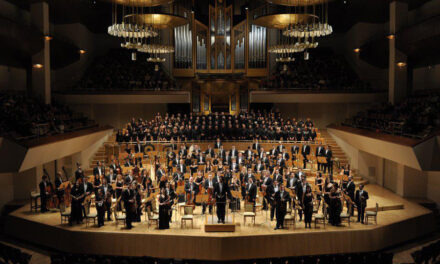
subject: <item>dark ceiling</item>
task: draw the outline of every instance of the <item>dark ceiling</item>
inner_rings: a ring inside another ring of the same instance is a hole
[[[59,24],[74,23],[79,22],[85,24],[92,32],[106,32],[107,28],[111,21],[111,4],[106,3],[99,0],[47,0],[50,5],[50,13],[52,22]],[[391,0],[334,0],[329,5],[329,21],[336,32],[345,32],[354,24],[358,22],[383,23],[387,21],[389,16],[389,4]],[[196,15],[203,21],[207,16],[207,6],[210,1],[204,0],[195,0],[195,4],[194,8]],[[229,0],[230,3],[241,3],[239,10],[244,10],[243,2],[251,8],[265,3],[265,0],[257,0],[235,1]],[[419,7],[430,0],[406,0],[410,10]],[[24,9],[29,9],[30,2],[35,0],[7,0]],[[188,0],[179,0],[176,2],[186,1]]]

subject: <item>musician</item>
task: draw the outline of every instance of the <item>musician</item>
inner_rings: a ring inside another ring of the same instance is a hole
[[[50,194],[48,191],[49,187],[50,188],[51,184],[48,180],[48,178],[46,175],[42,175],[42,180],[39,185],[40,192],[41,208],[41,213],[44,213],[50,210],[47,209],[47,200],[49,199],[50,195]]]
[[[236,158],[238,156],[238,152],[235,147],[236,146],[232,146],[232,148],[230,152],[230,157],[232,158]]]
[[[101,180],[99,175],[97,173],[95,176],[94,174],[93,185],[94,190],[96,193],[98,189],[101,185]]]
[[[139,139],[138,137],[136,143],[134,147],[135,153],[144,153],[145,148],[144,144],[143,146],[139,140]]]
[[[134,165],[134,164],[130,157],[128,157],[127,156],[126,161],[124,165],[124,167],[133,167]]]
[[[84,178],[84,173],[80,165],[78,163],[77,165],[77,170],[75,172],[75,180],[79,179],[80,178]]]
[[[127,184],[127,185],[132,183],[134,179],[133,174],[132,176],[132,171],[130,170],[128,174],[125,178],[125,184]]]
[[[355,197],[355,202],[358,212],[358,218],[357,222],[361,222],[363,225],[364,221],[365,209],[367,206],[367,201],[369,198],[368,192],[364,190],[364,188],[363,184],[359,184],[359,188],[356,192]]]
[[[78,224],[82,221],[83,217],[82,212],[82,204],[84,196],[84,190],[83,186],[81,182],[83,178],[78,178],[75,182],[74,186],[72,187],[71,194],[72,199],[71,202],[71,214],[69,220],[69,224],[71,227],[74,221]]]
[[[170,198],[166,193],[166,192],[165,188],[162,188],[160,192],[159,199],[159,229],[169,229],[170,216],[169,212],[170,210]]]
[[[268,167],[270,162],[269,158],[268,158],[266,153],[264,151],[261,159],[261,160],[263,164],[265,164],[266,167]]]
[[[135,205],[135,193],[136,183],[132,182],[134,183],[129,184],[129,186],[127,189],[123,190],[122,197],[122,198],[126,212],[126,227],[127,229],[131,229],[133,220],[135,220],[135,214],[136,210]]]
[[[96,176],[98,175],[100,177],[104,176],[105,172],[105,167],[103,166],[102,165],[100,161],[98,161],[95,168],[93,170],[93,175]]]
[[[169,220],[171,223],[172,219],[172,212],[171,208],[174,203],[174,199],[176,198],[176,194],[171,186],[169,182],[166,183],[165,192],[166,194],[169,198],[169,208],[170,206],[169,215]]]
[[[277,223],[275,229],[275,230],[280,229],[284,229],[284,219],[286,214],[287,208],[287,203],[290,199],[290,195],[289,194],[285,189],[283,185],[280,185],[280,189],[276,192],[274,197],[276,205],[276,210],[277,214],[276,215]]]
[[[234,174],[230,182],[229,186],[230,186],[229,190],[239,191],[241,187],[240,184],[240,182],[236,175]],[[240,199],[235,197],[231,197],[231,202],[230,206],[232,211],[239,211],[240,209]]]
[[[290,156],[287,152],[285,148],[284,148],[281,154],[283,160],[284,159],[286,161],[288,161],[290,158]]]
[[[214,151],[211,146],[212,145],[208,145],[206,152],[205,150],[205,155],[211,157],[215,156],[214,155]]]
[[[225,150],[224,150],[222,145],[221,145],[218,151],[218,158],[219,158],[223,159],[225,156]]]
[[[315,156],[318,157],[323,157],[325,152],[325,150],[321,143],[316,147],[316,149]],[[318,159],[317,164],[317,168],[319,171],[323,170],[323,169],[325,166],[325,164],[320,163]]]
[[[278,168],[278,167],[274,169],[273,177],[273,181],[277,181],[279,184],[283,184],[283,175],[281,174],[279,169]]]
[[[279,153],[277,158],[276,165],[279,169],[279,170],[283,175],[283,171],[286,166],[285,163],[285,161],[282,156],[282,153]]]
[[[307,144],[305,144],[302,146],[301,153],[303,157],[303,164],[304,168],[306,168],[306,164],[308,161],[308,160],[307,156],[310,155],[310,146]]]
[[[265,199],[263,201],[263,210],[267,210],[268,206],[267,205],[271,199],[270,200],[268,189],[272,186],[273,182],[271,178],[269,176],[269,172],[266,170],[265,169],[262,173],[263,177],[260,180],[260,189],[262,192],[266,194],[265,197]]]
[[[250,146],[247,147],[249,148],[245,151],[245,155],[244,153],[246,159],[248,160],[252,160],[253,156],[253,153]]]
[[[292,155],[298,154],[299,152],[299,145],[298,147],[295,143],[293,146],[292,144],[291,151]]]
[[[326,150],[325,151],[324,155],[325,155],[327,163],[325,167],[324,168],[324,173],[326,172],[326,168],[330,176],[331,175],[333,174],[333,166],[332,153],[331,146],[328,145]]]
[[[230,168],[232,172],[237,172],[239,169],[239,165],[236,160],[236,158],[232,158],[231,165],[230,163]]]
[[[221,223],[225,224],[225,211],[227,198],[230,197],[230,191],[228,185],[224,183],[223,178],[224,177],[220,177],[218,182],[215,184],[214,188],[214,192],[216,201],[217,213],[218,223]]]
[[[277,207],[275,197],[276,193],[280,190],[280,185],[278,181],[274,181],[273,184],[274,185],[269,185],[266,191],[266,195],[268,202],[270,205],[270,218],[272,222],[273,220],[275,215],[275,211]]]
[[[306,177],[304,177],[299,180],[295,189],[296,191],[298,201],[299,199],[299,203],[303,208],[303,195],[305,192],[308,185],[309,185],[306,180]],[[300,220],[298,221],[302,221],[303,210],[299,210],[299,214]]]
[[[316,193],[316,198],[318,203],[318,207],[317,209],[318,211],[321,203],[322,196],[322,193],[324,189],[324,179],[321,172],[316,172],[315,183],[315,185],[318,190],[317,195]]]
[[[279,141],[279,145],[277,147],[277,153],[282,153],[285,148],[285,147],[286,146],[282,145],[282,141]]]
[[[254,144],[253,142],[252,148],[253,150],[257,150],[259,153],[261,146],[258,140],[259,139],[255,139]]]
[[[271,150],[270,151],[270,156],[275,157],[276,157],[276,156],[278,152],[278,150],[276,146],[273,146]]]
[[[309,227],[310,229],[311,227],[312,218],[313,212],[313,195],[312,190],[310,185],[308,185],[307,184],[305,193],[303,195],[303,204],[304,218],[305,228]]]
[[[238,165],[242,165],[243,166],[245,162],[245,158],[244,158],[242,153],[240,153],[242,152],[238,153],[237,162]]]
[[[61,204],[61,202],[64,202],[64,193],[65,193],[64,189],[62,189],[60,188],[63,183],[63,180],[61,176],[61,172],[57,172],[55,178],[55,187],[56,195]]]
[[[338,186],[335,182],[330,189],[329,200],[330,200],[329,207],[329,223],[335,226],[336,226],[340,225],[341,221],[340,215],[342,207],[340,193],[338,189]]]
[[[197,161],[199,165],[202,165],[206,163],[206,159],[205,158],[202,154],[201,152],[199,156],[198,154]]]
[[[214,146],[215,149],[219,149],[223,146],[222,145],[220,138],[217,138],[217,140]]]
[[[248,183],[247,183],[245,188],[246,194],[244,197],[248,198],[245,200],[250,203],[255,204],[255,201],[257,193],[257,188],[255,184],[254,183],[254,179],[252,178],[248,178]]]
[[[142,199],[143,195],[142,190],[142,185],[138,184],[135,180],[134,182],[135,186],[134,192],[135,190],[135,203],[134,222],[141,222],[142,208]]]
[[[356,190],[355,184],[353,180],[352,176],[349,176],[348,178],[348,182],[346,185],[345,191],[348,196],[351,199],[352,203],[355,199],[355,188]],[[354,210],[351,210],[351,212],[349,212],[349,201],[347,201],[347,213],[351,213],[350,214],[352,217],[354,214]]]
[[[264,170],[265,170],[265,168],[264,164],[262,164],[261,160],[258,160],[256,165],[254,167],[254,171],[255,173],[259,173]]]
[[[181,145],[181,147],[179,151],[179,155],[182,157],[183,156],[187,156],[188,153],[186,149],[185,145]]]
[[[109,172],[109,174],[104,178],[106,178],[108,183],[112,183],[116,182],[117,174],[116,175],[115,170],[110,167]]]
[[[97,212],[98,227],[100,227],[104,225],[105,209],[106,208],[105,201],[105,197],[102,189],[98,189],[95,196],[95,205]]]
[[[187,204],[192,203],[195,201],[195,197],[197,194],[199,190],[198,186],[194,183],[193,177],[190,177],[188,182],[185,185],[185,191],[187,194]]]
[[[113,193],[114,193],[112,186],[108,183],[107,178],[103,178],[103,181],[101,186],[98,190],[98,193],[100,189],[101,190],[103,195],[105,211],[107,212],[107,219],[108,221],[112,221],[111,216],[111,209]]]
[[[91,182],[90,184],[88,177],[86,177],[83,179],[83,183],[82,186],[84,195],[82,199],[81,198],[81,203],[83,203],[85,199],[85,197],[92,195],[93,192],[94,194],[94,188],[92,184]],[[82,209],[83,210],[83,214],[84,218],[86,216],[86,212],[84,207],[84,205]]]
[[[186,167],[185,163],[183,159],[181,159],[177,168],[178,168],[178,171],[183,174],[187,173],[186,172]]]

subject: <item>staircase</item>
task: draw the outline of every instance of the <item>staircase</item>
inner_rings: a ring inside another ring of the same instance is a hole
[[[93,176],[93,168],[96,167],[97,162],[100,161],[106,164],[110,161],[105,160],[107,159],[107,158],[105,146],[109,144],[113,145],[116,141],[116,133],[113,133],[112,135],[108,137],[107,141],[105,141],[103,145],[101,145],[99,149],[95,152],[94,156],[91,158],[89,168],[84,170],[84,174],[87,176]]]
[[[339,173],[340,169],[342,166],[346,167],[350,163],[348,158],[345,153],[332,137],[327,131],[326,129],[320,129],[321,136],[324,140],[327,145],[331,146],[333,154],[334,166],[333,170],[335,174]],[[353,179],[357,187],[360,184],[364,184],[364,185],[368,184],[368,180],[363,179],[359,174],[358,170],[356,169],[351,169],[352,173]],[[338,166],[338,161],[339,163],[339,169]]]

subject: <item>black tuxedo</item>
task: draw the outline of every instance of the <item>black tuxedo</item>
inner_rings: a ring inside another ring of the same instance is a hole
[[[140,143],[139,144],[135,144],[134,151],[135,149],[135,153],[143,153],[145,148],[145,146]]]
[[[296,154],[300,153],[299,152],[299,147],[297,145],[293,145],[291,148],[291,151],[293,155]]]
[[[109,184],[108,184],[105,186],[103,185],[98,188],[101,189],[104,195],[104,202],[107,213],[107,219],[110,220],[111,218],[111,199],[110,202],[107,198],[108,196],[112,197],[114,192],[114,191],[111,185]],[[97,195],[96,193],[95,195]]]
[[[124,202],[124,206],[126,211],[126,225],[128,229],[132,229],[132,221],[134,221],[136,216],[135,207],[135,191],[130,189],[125,189],[122,194],[122,201]]]
[[[245,190],[247,195],[247,202],[254,203],[255,203],[256,196],[257,192],[257,188],[255,184],[254,183],[250,184],[248,184],[250,183],[246,184]]]
[[[279,191],[275,193],[276,214],[277,222],[276,228],[284,228],[284,220],[286,213],[287,208],[287,204],[290,200],[290,196],[288,192],[286,190],[282,191]]]
[[[367,201],[369,198],[368,192],[364,190],[363,191],[359,190],[357,190],[355,196],[355,203],[357,207],[358,213],[358,222],[359,220],[362,224],[364,221],[365,209],[367,206]]]
[[[352,181],[351,181],[347,183],[346,190],[348,196],[350,197],[351,201],[355,202],[354,201],[355,197],[355,183]],[[352,208],[351,212],[347,212],[350,213],[352,216],[354,211]],[[347,202],[347,208],[349,208],[348,201]]]
[[[320,157],[324,156],[325,149],[323,148],[325,147],[320,146],[319,145],[316,149],[315,153],[316,157]],[[325,165],[320,163],[318,160],[317,164],[318,170],[322,170],[323,167],[325,167]]]
[[[221,145],[222,147],[222,143],[220,142],[216,142],[214,146],[215,149],[219,149],[220,147]]]
[[[308,162],[307,155],[310,155],[310,146],[308,145],[303,145],[301,149],[301,153],[303,157],[303,167],[306,168],[306,163]]]
[[[46,181],[41,181],[39,185],[40,192],[41,206],[41,212],[45,212],[48,210],[46,205],[47,203],[48,196],[46,188],[51,185],[51,183]]]
[[[253,149],[259,151],[261,147],[261,144],[260,143],[256,144],[258,143],[253,143],[252,148]]]
[[[324,154],[326,158],[327,162],[327,163],[324,169],[324,173],[326,171],[326,167],[328,171],[330,174],[333,174],[333,166],[332,155],[332,151],[328,149],[326,149]]]
[[[93,170],[93,174],[94,176],[98,175],[100,176],[105,175],[105,167],[101,166],[102,167],[95,167]],[[99,174],[99,169],[101,170],[101,174]]]
[[[230,198],[230,193],[229,188],[227,184],[223,182],[222,183],[218,182],[214,185],[214,192],[216,201],[218,222],[221,223],[221,222],[225,223],[225,213],[226,201],[229,196]]]

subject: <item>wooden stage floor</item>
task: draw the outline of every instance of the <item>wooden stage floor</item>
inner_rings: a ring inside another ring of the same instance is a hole
[[[434,218],[430,211],[412,202],[406,200],[379,186],[370,184],[365,187],[370,194],[369,207],[374,207],[376,201],[382,209],[378,215],[378,224],[363,225],[356,222],[356,212],[349,227],[345,221],[340,227],[318,225],[318,228],[304,229],[304,222],[296,222],[295,227],[289,230],[274,230],[275,220],[271,222],[269,218],[270,213],[265,211],[257,213],[256,225],[249,224],[243,225],[243,213],[230,214],[230,218],[234,218],[236,225],[235,232],[215,233],[205,233],[204,228],[206,216],[201,215],[201,207],[197,207],[195,211],[194,228],[180,228],[180,216],[174,212],[171,228],[167,230],[158,230],[153,227],[149,227],[143,216],[141,223],[134,223],[133,230],[124,230],[120,224],[117,228],[113,222],[105,222],[105,226],[99,228],[84,224],[71,227],[65,224],[60,225],[60,215],[57,211],[43,214],[29,212],[29,205],[23,207],[10,214],[6,222],[5,232],[12,236],[62,251],[77,253],[116,255],[145,256],[164,258],[219,260],[226,260],[283,257],[305,255],[365,252],[379,250],[417,237],[432,232],[435,228]]]

